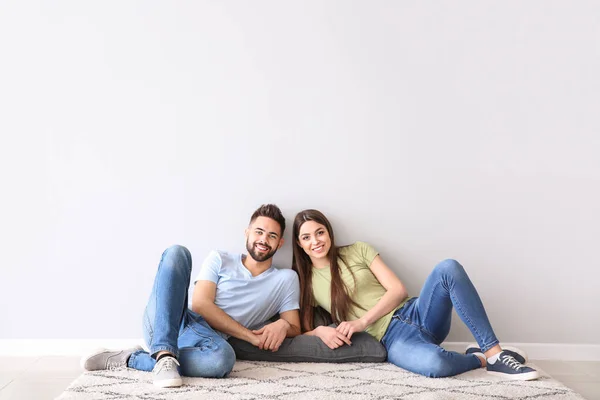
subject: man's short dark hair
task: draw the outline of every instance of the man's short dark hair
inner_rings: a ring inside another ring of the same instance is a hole
[[[271,204],[265,204],[256,209],[252,216],[250,220],[251,225],[258,217],[267,217],[272,219],[279,223],[281,230],[281,237],[283,237],[284,232],[286,223],[281,211],[277,205]]]

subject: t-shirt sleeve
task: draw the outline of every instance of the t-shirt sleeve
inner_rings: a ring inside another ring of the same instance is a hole
[[[197,276],[195,282],[199,280],[204,280],[211,281],[218,284],[219,277],[219,273],[221,268],[222,262],[220,255],[217,251],[211,251],[207,257],[206,257],[201,266],[200,271]]]
[[[281,313],[292,310],[296,310],[300,308],[299,305],[300,292],[299,283],[299,279],[295,271],[289,269],[289,272],[287,271],[289,277],[287,278],[288,283],[281,306],[278,313]]]
[[[355,245],[361,257],[365,262],[369,267],[373,261],[379,253],[370,245],[368,243],[362,242],[356,242]]]

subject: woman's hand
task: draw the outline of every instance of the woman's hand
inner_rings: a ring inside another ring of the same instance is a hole
[[[314,329],[314,335],[319,337],[330,349],[335,349],[341,346],[345,343],[351,345],[350,338],[338,331],[334,328],[325,326],[320,326]]]
[[[344,321],[340,323],[336,329],[338,332],[342,334],[348,338],[351,338],[354,333],[363,331],[367,328],[367,324],[363,320],[359,319],[352,321]]]

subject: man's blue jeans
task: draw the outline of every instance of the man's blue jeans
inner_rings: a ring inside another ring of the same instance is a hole
[[[131,368],[151,372],[156,362],[152,356],[160,351],[167,351],[177,356],[181,366],[180,370],[183,376],[200,377],[214,377],[219,378],[227,376],[234,366],[236,356],[230,344],[214,331],[202,317],[188,308],[188,290],[190,283],[192,264],[191,253],[183,246],[172,246],[163,253],[150,298],[143,317],[144,338],[150,350],[150,354],[143,351],[138,351],[132,354],[127,364]]]
[[[463,267],[456,260],[445,260],[437,265],[427,279],[419,297],[411,299],[400,309],[396,311],[382,341],[388,352],[388,361],[407,370],[430,377],[442,377],[456,375],[482,366],[478,357],[472,354],[468,355],[447,351],[439,346],[449,334],[453,305],[462,320],[469,328],[483,352],[488,350],[499,343],[494,333],[479,296]]]

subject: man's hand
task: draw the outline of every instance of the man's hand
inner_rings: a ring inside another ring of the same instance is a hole
[[[351,345],[350,338],[338,331],[334,328],[325,326],[319,326],[313,330],[314,335],[319,337],[330,349],[335,349],[341,346],[345,343]]]
[[[276,352],[286,337],[290,323],[282,319],[280,319],[275,322],[269,324],[258,330],[254,330],[252,331],[260,340],[257,346],[258,347],[263,350],[269,350]]]
[[[361,332],[365,330],[367,326],[361,319],[351,321],[344,321],[339,324],[336,330],[344,335],[349,338],[351,338],[353,334],[357,332]]]

